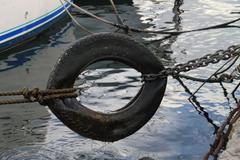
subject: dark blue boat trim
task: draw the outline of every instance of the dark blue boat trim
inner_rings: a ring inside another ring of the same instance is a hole
[[[5,42],[1,44],[0,45],[0,51],[5,49],[11,46],[12,44],[12,46],[17,43],[21,42],[27,39],[28,38],[32,37],[44,30],[46,29],[52,24],[56,21],[61,14],[60,13],[64,11],[64,7],[61,7],[61,8],[41,19],[30,24],[26,26],[24,26],[14,31],[8,33],[1,36],[0,37],[0,42],[8,38],[21,34],[22,32],[26,32],[26,31],[30,30],[35,27],[37,28],[31,31],[17,37],[11,40]],[[69,4],[65,4],[65,7],[69,7],[71,5]],[[53,17],[55,17],[54,19],[52,20],[51,20]],[[47,22],[49,19],[50,21],[48,22]],[[38,28],[37,26],[39,26]],[[56,17],[55,16],[58,16]]]

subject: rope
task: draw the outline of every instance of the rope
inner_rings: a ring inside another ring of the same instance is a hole
[[[124,25],[123,21],[119,14],[115,4],[113,0],[109,0],[112,6],[116,16],[117,20],[119,24]]]
[[[72,15],[66,7],[62,1],[63,0],[59,0],[62,5],[64,8],[64,9],[69,16],[73,21],[77,27],[78,27],[84,31],[90,34],[93,34],[93,32],[92,32],[85,27],[80,24]]]
[[[198,78],[186,75],[180,74],[176,77],[178,77],[183,78],[189,80],[200,82],[206,82],[207,80],[207,83],[218,83],[222,81],[222,79],[220,78],[212,78],[208,79]]]
[[[204,160],[208,160],[210,156],[214,156],[212,157],[217,158],[221,150],[227,145],[227,141],[230,139],[228,138],[233,128],[234,123],[240,118],[240,102],[239,102],[236,108],[232,111],[231,111],[229,115],[225,121],[219,129],[218,129],[214,143],[211,146],[209,150],[205,156],[204,155]]]
[[[229,25],[234,23],[238,21],[240,21],[240,18],[238,18],[228,22],[220,24],[207,27],[203,28],[195,29],[191,30],[179,31],[170,31],[175,29],[156,30],[149,30],[136,28],[125,25],[119,23],[117,24],[93,14],[93,13],[90,12],[84,9],[68,0],[63,0],[66,2],[67,2],[76,9],[86,14],[91,17],[96,19],[104,23],[123,30],[128,32],[130,31],[134,32],[151,33],[164,34],[175,35],[179,35],[185,33],[201,31],[213,29],[226,28],[234,27],[239,28],[239,26],[229,26]]]
[[[155,32],[156,33],[168,34],[170,33],[165,31],[173,30],[174,29],[169,29],[158,31],[142,30],[143,29],[134,28],[124,25],[114,23],[110,21],[95,15],[88,11],[82,8],[68,0],[63,0],[66,2],[67,2],[71,5],[76,9],[86,14],[91,17],[96,19],[104,23],[112,26],[115,27],[125,30],[131,31],[134,32],[140,32],[151,33]]]
[[[0,105],[12,104],[29,103],[39,102],[42,105],[46,105],[48,100],[54,99],[69,98],[76,98],[78,94],[74,93],[77,89],[72,88],[66,89],[56,89],[40,90],[37,88],[30,90],[27,88],[25,88],[20,91],[6,92],[0,92],[0,97],[13,96],[23,96],[23,98],[21,99],[16,99],[0,100]]]

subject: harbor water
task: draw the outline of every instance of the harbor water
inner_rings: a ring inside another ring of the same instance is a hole
[[[133,160],[148,157],[158,160],[193,160],[202,159],[209,149],[214,140],[215,127],[220,125],[225,120],[232,108],[236,107],[236,99],[239,99],[239,90],[235,92],[235,97],[231,93],[239,82],[217,84],[205,84],[196,95],[196,100],[200,103],[200,107],[194,107],[188,100],[190,95],[178,80],[169,77],[167,87],[164,98],[158,110],[152,119],[136,133],[122,140],[112,143],[105,143],[85,138],[70,130],[51,113],[47,106],[41,106],[37,103],[32,104],[5,105],[0,107],[0,160],[54,160],[58,159],[65,160]],[[67,16],[34,39],[23,45],[0,55],[0,91],[16,90],[26,87],[32,88],[37,87],[45,89],[51,71],[58,59],[70,45],[88,34],[75,26],[71,19]],[[181,31],[207,27],[227,22],[240,17],[240,0],[224,0],[220,1],[214,0],[184,0],[177,9],[173,0],[134,0],[133,3],[118,4],[119,13],[125,24],[139,28],[143,28],[151,30],[170,29]],[[175,64],[182,63],[228,47],[240,43],[240,28],[235,26],[240,26],[240,22],[236,22],[230,27],[181,34],[168,37],[160,34],[138,34],[130,33],[131,37],[142,43],[152,51],[167,68]],[[104,62],[87,68],[82,76],[86,80],[84,84],[76,82],[75,86],[84,87],[83,93],[77,98],[91,109],[108,112],[124,106],[137,92],[141,84],[140,73],[126,66],[113,62]],[[91,18],[72,9],[71,11],[77,20],[92,32],[112,32],[116,29]],[[110,5],[101,5],[87,4],[82,7],[99,16],[116,22],[116,18]],[[207,78],[217,70],[224,62],[192,71],[186,74],[196,77]],[[196,91],[202,83],[182,79],[183,84],[192,92]]]

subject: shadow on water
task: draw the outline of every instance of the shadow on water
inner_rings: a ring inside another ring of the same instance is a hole
[[[54,25],[53,26],[37,36],[34,39],[26,41],[25,43],[20,46],[18,46],[5,52],[0,54],[0,72],[2,72],[10,70],[18,67],[31,60],[35,55],[39,53],[39,51],[49,46],[52,47],[64,43],[70,43],[68,42],[64,42],[58,41],[59,38],[66,33],[67,30],[72,27],[72,24],[69,19],[65,17],[62,22],[60,22]]]
[[[72,23],[68,17],[64,17],[62,21],[55,24],[50,28],[45,31],[32,39],[27,41],[21,45],[7,51],[0,53],[0,63],[1,85],[1,89],[6,91],[10,88],[17,90],[27,86],[32,87],[36,85],[35,83],[42,84],[38,82],[39,81],[42,81],[44,76],[41,76],[42,79],[30,77],[32,76],[39,77],[40,70],[33,73],[30,65],[26,64],[30,62],[37,56],[43,53],[42,50],[46,50],[46,48],[52,48],[58,45],[71,43],[67,41],[60,41],[60,38],[72,27]],[[36,104],[28,104],[24,105],[18,104],[20,105],[12,105],[9,109],[9,106],[1,106],[0,113],[0,153],[7,153],[4,151],[9,150],[10,154],[5,156],[0,156],[0,159],[19,159],[31,158],[26,155],[22,154],[18,155],[14,158],[11,158],[12,155],[18,152],[13,150],[13,149],[18,147],[44,143],[46,141],[46,137],[50,115],[47,109],[43,107]],[[27,69],[23,69],[17,70],[22,67],[23,67]],[[31,79],[35,82],[33,82],[27,80]],[[43,65],[41,62],[37,65]],[[25,149],[21,148],[21,152]],[[38,79],[35,81],[32,79]],[[33,159],[35,157],[30,157]]]
[[[218,129],[219,129],[219,126],[218,126],[214,123],[213,118],[212,120],[209,116],[209,113],[206,111],[205,111],[204,107],[201,106],[200,102],[198,102],[197,98],[184,83],[180,78],[176,78],[181,85],[185,90],[185,92],[189,94],[191,97],[192,95],[192,99],[193,103],[192,104],[193,106],[199,114],[200,115],[204,117],[208,122],[210,124],[214,127],[214,134],[216,134]]]

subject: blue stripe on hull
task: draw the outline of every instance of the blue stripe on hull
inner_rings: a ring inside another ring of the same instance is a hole
[[[4,40],[11,37],[15,36],[33,28],[40,25],[42,26],[38,27],[33,30],[15,38],[9,41],[3,42],[5,43],[0,44],[0,52],[7,49],[7,48],[12,47],[18,43],[23,41],[29,38],[33,37],[44,30],[46,30],[51,25],[57,21],[60,17],[61,14],[60,14],[64,9],[64,7],[61,7],[61,8],[47,16],[39,20],[28,25],[11,32],[8,33],[4,35],[0,36],[0,41]],[[67,3],[66,7],[70,6]],[[54,18],[55,19],[51,20],[49,19],[56,17]],[[44,24],[44,23],[49,20],[46,24]]]

